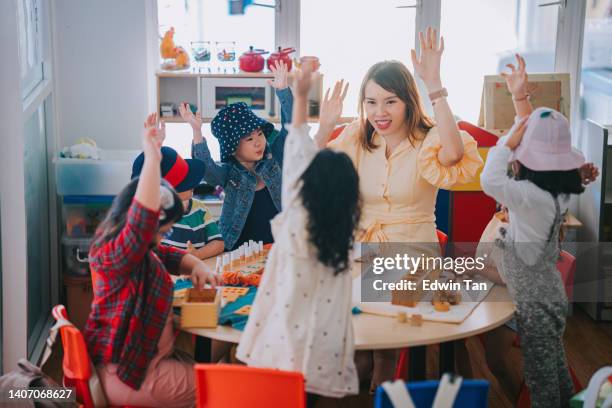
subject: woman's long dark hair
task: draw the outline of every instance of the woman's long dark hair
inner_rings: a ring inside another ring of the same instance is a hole
[[[112,204],[104,219],[97,228],[92,245],[92,247],[99,246],[111,240],[117,236],[126,224],[127,215],[135,195],[139,179],[138,177],[129,182],[114,199]],[[175,203],[169,208],[164,210],[166,216],[164,220],[160,222],[160,227],[170,224],[173,224],[181,218],[184,210],[182,204],[181,199],[169,183],[162,179],[161,184],[162,188],[167,188],[171,193]]]
[[[579,169],[575,169],[564,171],[536,171],[532,170],[520,163],[519,169],[515,178],[518,180],[528,180],[540,188],[552,194],[555,198],[562,194],[566,195],[573,194],[580,194],[585,191],[582,181]]]
[[[308,214],[308,221],[307,228],[311,243],[317,248],[318,259],[321,263],[334,269],[334,276],[345,270],[349,267],[349,252],[353,245],[355,232],[358,225],[361,213],[361,201],[359,191],[359,177],[350,158],[344,153],[324,149],[317,154],[301,178],[303,184],[300,192],[303,204]]]

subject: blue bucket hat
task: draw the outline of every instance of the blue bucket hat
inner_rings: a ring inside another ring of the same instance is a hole
[[[202,161],[195,159],[184,159],[173,149],[164,145],[161,149],[162,158],[160,163],[162,178],[166,180],[177,192],[184,192],[195,188],[201,181],[205,172],[205,166]],[[131,180],[139,176],[142,170],[144,163],[144,153],[142,153],[133,161]]]
[[[267,139],[274,131],[273,124],[255,115],[245,102],[237,102],[229,105],[220,110],[211,123],[211,129],[214,137],[218,138],[221,154],[221,162],[228,162],[235,152],[240,140],[256,130],[261,129]]]

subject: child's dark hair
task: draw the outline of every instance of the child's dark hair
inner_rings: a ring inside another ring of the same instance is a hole
[[[113,239],[118,235],[125,225],[127,220],[127,215],[135,195],[139,179],[137,176],[127,184],[115,198],[103,221],[101,222],[96,231],[92,246],[99,246]],[[166,216],[159,224],[160,227],[177,222],[183,215],[183,206],[180,197],[169,183],[162,179],[161,182],[161,188],[166,188],[171,192],[174,202],[170,208],[164,210]]]
[[[343,153],[325,149],[319,152],[301,177],[303,184],[300,192],[303,204],[308,213],[308,223],[307,228],[311,242],[317,248],[319,261],[323,264],[333,268],[336,275],[348,269],[349,263],[349,252],[353,245],[355,232],[361,215],[361,201],[359,191],[359,177],[350,158]]]
[[[585,191],[582,181],[579,169],[575,169],[563,171],[537,171],[531,170],[520,162],[519,170],[515,177],[518,180],[528,180],[540,188],[552,194],[555,198],[562,194],[566,195],[573,194],[580,194]]]

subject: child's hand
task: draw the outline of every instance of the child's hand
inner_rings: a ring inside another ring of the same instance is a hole
[[[185,122],[189,123],[194,130],[200,131],[202,126],[202,119],[201,112],[197,111],[195,116],[191,110],[191,109],[187,103],[183,103],[179,105],[179,112],[181,117]]]
[[[271,70],[274,74],[274,80],[269,80],[267,81],[269,85],[276,89],[283,89],[287,88],[288,84],[287,85],[288,70],[286,64],[282,61],[277,61],[274,66],[271,67]]]
[[[506,82],[508,90],[515,99],[525,99],[528,95],[528,76],[526,72],[526,66],[524,58],[517,54],[516,57],[518,64],[518,69],[512,64],[505,65],[511,69],[511,73],[505,73],[503,72],[500,74]]]
[[[330,89],[327,90],[321,105],[321,109],[319,119],[320,126],[326,128],[333,129],[336,125],[341,116],[343,107],[343,102],[346,96],[348,88],[348,83],[344,84],[344,80],[336,81],[331,97],[329,95]]]
[[[189,239],[187,242],[187,247],[186,251],[191,254],[193,254],[195,251],[195,247],[194,249],[193,245]]]
[[[310,89],[312,81],[312,68],[310,64],[305,64],[301,70],[296,70],[295,77],[295,83],[294,87],[297,97],[306,98]]]
[[[587,185],[592,182],[596,180],[599,175],[599,169],[592,163],[586,163],[579,169],[583,185]]]
[[[524,134],[527,127],[526,124],[529,117],[527,116],[521,119],[511,130],[506,141],[506,146],[511,150],[515,150],[520,144],[522,140]]]
[[[411,49],[411,56],[413,65],[415,71],[423,81],[427,87],[428,91],[433,92],[439,90],[442,86],[440,75],[441,56],[444,49],[444,40],[441,36],[438,44],[437,33],[435,29],[428,27],[426,34],[419,32],[420,48],[420,59],[418,58],[415,50]]]
[[[214,289],[216,286],[221,284],[221,277],[215,274],[204,262],[201,261],[196,264],[192,270],[191,277],[192,282],[195,288],[202,289],[206,283],[210,284]]]
[[[145,159],[155,160],[156,162],[160,162],[162,157],[161,152],[161,148],[165,135],[165,126],[162,121],[161,125],[157,121],[157,114],[153,113],[148,116],[144,124],[143,139],[142,143]]]

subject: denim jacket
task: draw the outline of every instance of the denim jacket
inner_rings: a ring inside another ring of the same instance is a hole
[[[233,159],[226,163],[216,163],[212,158],[206,142],[192,145],[192,157],[203,161],[205,165],[204,181],[212,185],[219,185],[224,188],[225,196],[219,224],[226,248],[230,249],[235,245],[243,229],[254,199],[257,182],[256,177],[237,161]],[[280,131],[275,131],[276,137],[266,147],[263,158],[255,164],[255,173],[262,179],[269,191],[275,206],[280,213],[281,209],[281,192],[284,146],[287,134],[285,124],[291,122],[293,97],[289,88],[275,90],[281,104],[281,121],[282,127]]]

